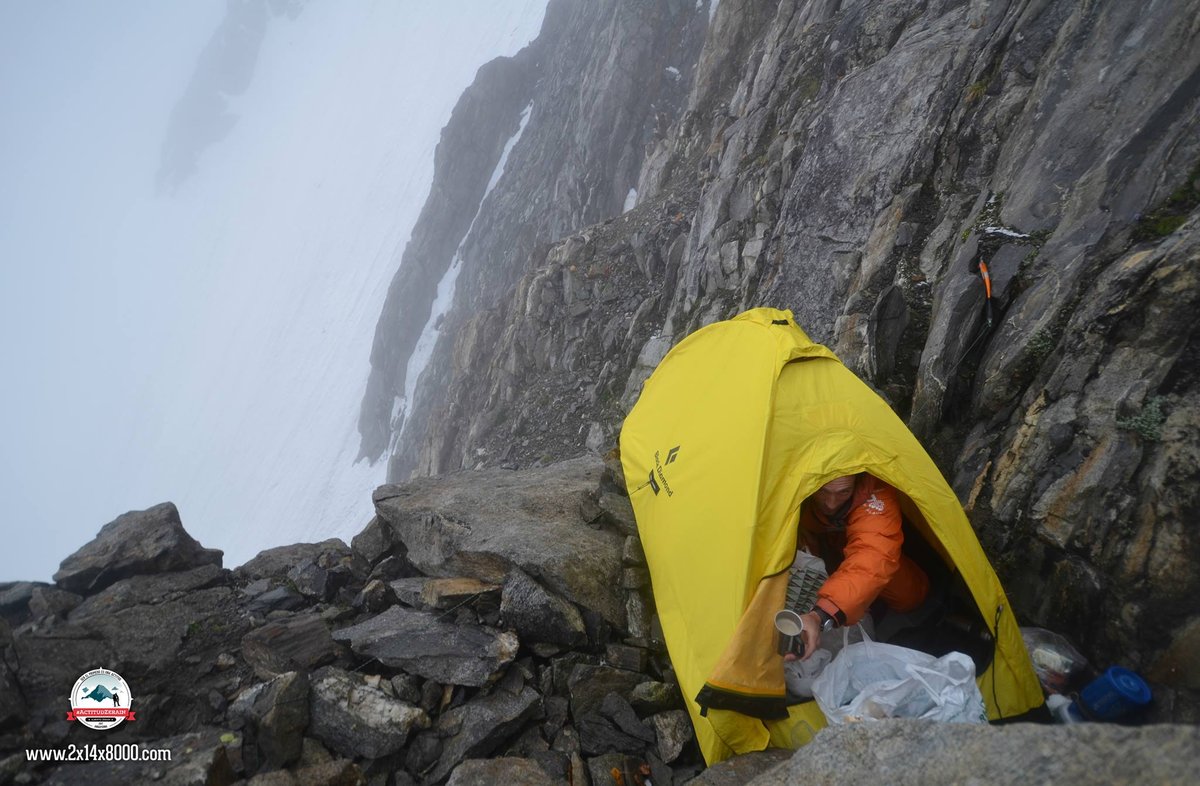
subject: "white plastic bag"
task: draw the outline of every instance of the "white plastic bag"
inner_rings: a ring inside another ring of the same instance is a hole
[[[831,661],[833,656],[828,649],[816,649],[809,659],[785,662],[784,666],[786,687],[789,698],[809,698],[813,696],[812,684],[822,671]]]
[[[981,693],[975,681],[974,662],[964,653],[952,652],[939,658],[915,650],[865,639],[861,642],[847,645],[822,672],[812,684],[814,699],[831,724],[865,720],[902,717],[921,718],[949,722],[986,723],[986,714]]]

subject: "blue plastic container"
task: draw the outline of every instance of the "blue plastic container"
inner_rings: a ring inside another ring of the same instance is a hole
[[[1115,720],[1125,716],[1149,703],[1152,695],[1149,687],[1138,674],[1122,667],[1115,666],[1110,668],[1084,688],[1079,695],[1089,715],[1098,720]]]

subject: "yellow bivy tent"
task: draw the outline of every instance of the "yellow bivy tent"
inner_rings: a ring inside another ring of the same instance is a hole
[[[1004,592],[953,492],[919,442],[885,402],[823,346],[810,341],[788,311],[760,307],[694,332],[670,351],[646,383],[621,432],[620,451],[666,644],[706,762],[713,764],[732,755],[771,747],[798,748],[826,721],[814,701],[787,704],[782,658],[776,652],[773,615],[784,606],[788,571],[796,554],[798,513],[803,500],[833,478],[866,471],[898,489],[906,520],[921,533],[969,596],[994,646],[988,666],[977,678],[991,720],[1018,716],[1043,705],[1043,694]]]

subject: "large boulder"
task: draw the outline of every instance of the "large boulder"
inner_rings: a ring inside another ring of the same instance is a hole
[[[296,566],[308,564],[319,564],[327,568],[343,563],[351,558],[351,549],[340,538],[332,538],[316,543],[300,543],[275,547],[261,551],[252,558],[235,569],[234,573],[238,578],[249,581],[265,578],[282,579]]]
[[[440,576],[470,576],[502,585],[513,566],[518,567],[567,600],[600,613],[611,625],[625,629],[624,597],[620,587],[623,537],[608,527],[613,524],[597,502],[604,465],[600,459],[589,456],[527,471],[485,470],[414,480],[406,484],[382,486],[374,492],[377,515],[390,524],[406,548],[409,561],[426,574]]]
[[[447,622],[432,614],[396,606],[357,625],[333,633],[334,641],[347,643],[357,655],[376,659],[385,665],[443,683],[480,687],[492,680],[516,655],[519,642],[512,632],[498,632],[480,627]]]
[[[141,575],[118,581],[86,599],[68,614],[68,620],[106,642],[126,669],[162,674],[173,669],[185,641],[204,638],[219,646],[229,635],[240,635],[246,624],[237,612],[236,593],[228,585],[228,572],[215,565],[204,565],[192,570],[158,575]],[[77,665],[90,667],[86,662]]]
[[[184,530],[174,503],[166,502],[145,510],[126,513],[104,526],[93,540],[65,559],[53,578],[61,589],[85,595],[93,593],[129,576],[187,570],[205,565],[221,566],[223,554],[220,550],[204,548]]]
[[[814,740],[785,763],[749,782],[755,786],[783,786],[790,783],[833,784],[864,782],[919,786],[931,783],[986,782],[990,784],[1065,783],[1113,784],[1194,782],[1196,761],[1200,760],[1200,727],[1177,725],[1130,727],[1099,723],[1062,726],[1019,724],[998,727],[970,724],[946,724],[904,719],[826,727]]]
[[[347,756],[374,759],[393,754],[402,750],[412,730],[427,728],[430,723],[429,717],[421,709],[389,696],[381,689],[371,686],[358,675],[330,666],[319,670],[311,676],[309,733],[333,750]]]

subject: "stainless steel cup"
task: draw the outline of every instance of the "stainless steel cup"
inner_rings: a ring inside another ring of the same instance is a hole
[[[804,652],[804,645],[802,635],[803,623],[799,614],[789,609],[778,611],[774,619],[774,624],[778,634],[777,649],[779,655],[785,655],[790,652],[802,658]]]

